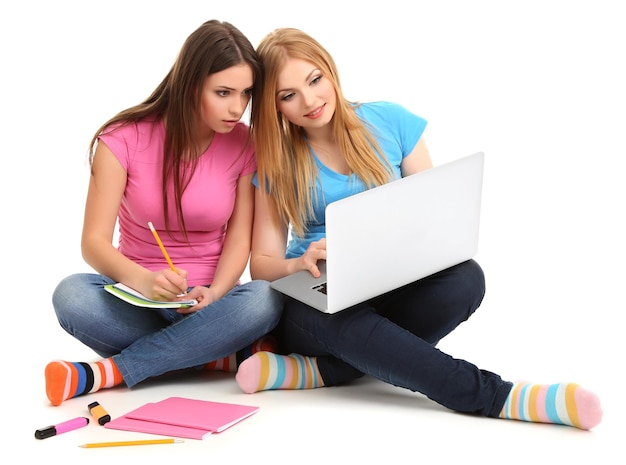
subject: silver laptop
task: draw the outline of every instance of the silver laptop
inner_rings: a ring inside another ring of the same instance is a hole
[[[327,253],[326,261],[318,263],[323,274],[316,279],[307,270],[273,281],[270,286],[284,294],[299,300],[323,312],[332,314],[472,258],[477,253],[484,158],[484,154],[479,152],[331,203],[326,208],[326,231]]]

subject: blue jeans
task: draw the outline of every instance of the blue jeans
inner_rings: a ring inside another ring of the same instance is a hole
[[[367,374],[388,383],[421,393],[437,403],[455,411],[497,417],[513,385],[501,379],[498,375],[478,368],[469,362],[453,358],[435,347],[438,342],[471,316],[481,303],[485,292],[485,282],[482,270],[474,260],[470,260],[366,302],[334,314],[325,314],[288,297],[277,332],[283,353],[298,353],[317,357],[321,376],[326,386],[339,385]]]
[[[80,273],[72,275],[61,281],[54,291],[52,301],[59,323],[67,332],[105,358],[112,357],[120,371],[127,386],[131,387],[145,379],[176,370],[199,366],[227,356],[245,347],[272,330],[278,323],[283,305],[281,296],[271,289],[267,281],[256,280],[237,286],[221,299],[197,312],[186,315],[177,313],[175,309],[149,309],[133,306],[111,295],[102,288],[113,281],[99,274]]]

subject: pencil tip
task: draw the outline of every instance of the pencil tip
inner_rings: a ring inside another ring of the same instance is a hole
[[[177,438],[173,441],[176,443],[183,443],[184,441],[184,439],[178,438]]]

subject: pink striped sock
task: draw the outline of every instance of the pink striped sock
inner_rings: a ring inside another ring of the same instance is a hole
[[[551,423],[573,426],[585,430],[589,430],[598,425],[601,421],[603,413],[598,396],[574,383],[563,383],[546,385],[527,383],[515,383],[507,398],[499,418],[513,419],[532,422]]]
[[[241,389],[248,394],[264,390],[289,389],[311,389],[325,386],[318,368],[316,357],[308,357],[297,354],[279,355],[265,351],[255,353],[240,365],[236,375],[236,379]]]

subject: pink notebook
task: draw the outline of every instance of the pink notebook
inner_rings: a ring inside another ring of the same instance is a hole
[[[125,416],[108,421],[104,426],[107,428],[119,430],[145,433],[176,437],[180,438],[195,439],[201,440],[212,434],[211,431],[161,423],[139,420]]]
[[[133,431],[151,432],[179,437],[190,437],[188,436],[177,436],[177,434],[193,434],[197,436],[209,432],[217,433],[222,431],[257,412],[260,407],[239,404],[225,403],[178,397],[171,397],[155,403],[148,403],[126,414],[119,421],[114,420],[104,425],[111,428],[134,427]],[[173,427],[186,428],[175,434]]]

